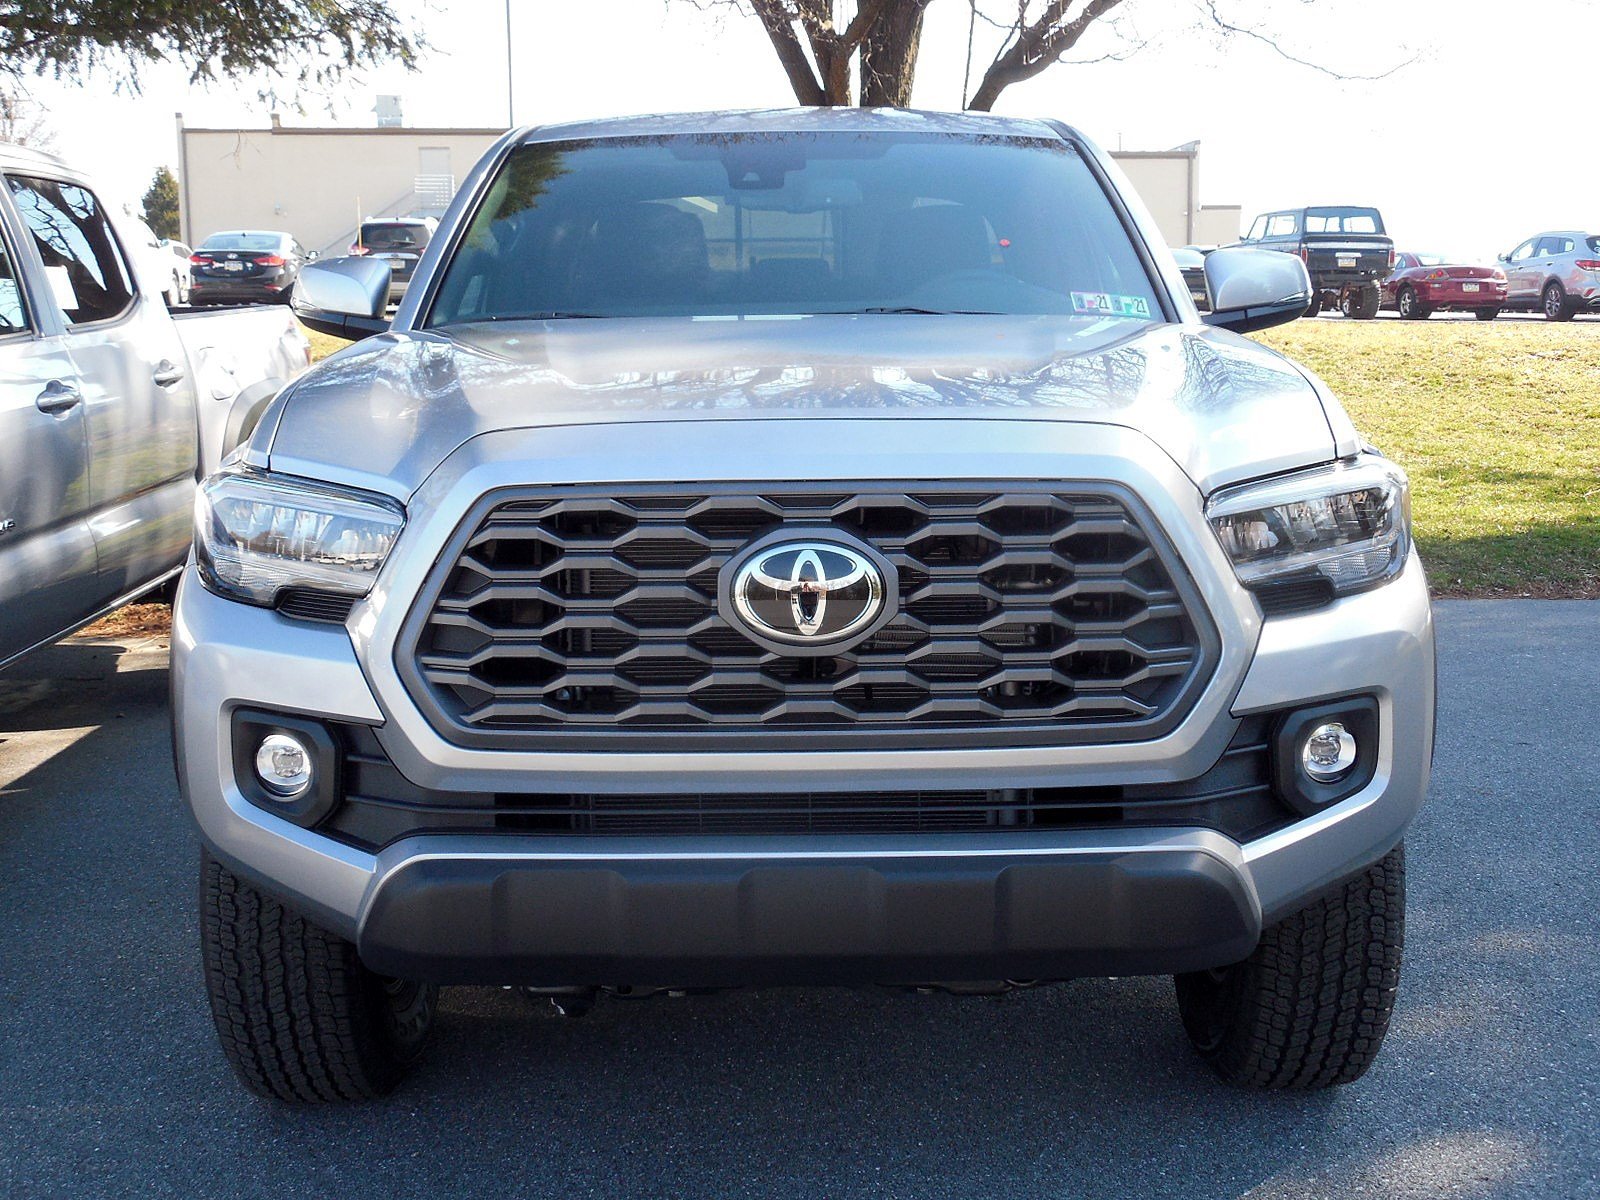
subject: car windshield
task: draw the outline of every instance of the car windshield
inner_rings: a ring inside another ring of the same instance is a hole
[[[485,195],[445,270],[428,324],[564,317],[801,315],[825,313],[962,312],[1075,315],[1110,322],[1162,320],[1149,277],[1100,183],[1076,149],[1064,140],[929,134],[789,133],[640,137],[526,145],[514,151]]]
[[[1309,233],[1382,234],[1384,229],[1381,217],[1377,210],[1368,208],[1316,208],[1306,210],[1305,227]]]
[[[281,240],[280,235],[269,233],[226,233],[213,235],[207,238],[199,249],[204,250],[249,251],[275,251],[279,249]]]
[[[367,248],[377,250],[419,250],[427,246],[428,232],[426,226],[389,223],[369,223],[362,225],[358,241]]]

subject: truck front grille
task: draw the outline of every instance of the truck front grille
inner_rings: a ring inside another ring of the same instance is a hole
[[[757,734],[769,749],[790,735],[804,735],[804,745],[890,744],[935,735],[941,744],[1130,739],[1156,736],[1181,718],[1213,665],[1215,634],[1186,576],[1125,494],[1106,485],[942,484],[552,488],[491,497],[465,523],[410,618],[397,662],[430,722],[457,744],[574,749],[592,739],[616,750],[620,735],[680,749],[702,738],[726,748],[732,736]],[[751,641],[718,613],[718,571],[754,538],[785,529],[842,532],[875,547],[899,572],[899,609],[863,643],[831,657],[785,657]]]

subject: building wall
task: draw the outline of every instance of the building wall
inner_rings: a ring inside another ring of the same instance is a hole
[[[1193,241],[1190,213],[1195,206],[1192,184],[1196,173],[1194,152],[1112,152],[1111,156],[1123,170],[1150,211],[1168,244],[1180,247]]]
[[[217,230],[246,228],[285,229],[311,250],[342,250],[354,234],[358,219],[378,215],[403,215],[427,205],[415,193],[418,176],[449,173],[459,183],[503,129],[437,130],[410,128],[212,130],[179,128],[183,239],[193,244]]]
[[[1227,245],[1238,241],[1243,231],[1241,205],[1201,205],[1195,240],[1196,245]]]

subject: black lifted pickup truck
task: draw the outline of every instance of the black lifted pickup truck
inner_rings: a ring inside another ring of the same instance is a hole
[[[1312,302],[1305,316],[1315,316],[1324,305],[1337,304],[1345,316],[1357,319],[1371,319],[1377,315],[1381,299],[1380,284],[1393,268],[1395,257],[1393,240],[1386,234],[1381,214],[1375,208],[1335,206],[1283,210],[1259,215],[1239,245],[1296,254],[1305,262],[1313,285]]]

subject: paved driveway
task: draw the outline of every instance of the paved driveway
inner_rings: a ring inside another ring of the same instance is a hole
[[[449,991],[433,1056],[403,1092],[384,1105],[293,1110],[254,1100],[237,1088],[214,1043],[202,995],[193,900],[196,845],[175,796],[166,737],[164,651],[68,644],[0,682],[0,1194],[18,1200],[55,1196],[313,1197],[918,1197],[1593,1197],[1600,1194],[1600,937],[1600,686],[1600,604],[1577,602],[1442,603],[1443,712],[1434,795],[1411,839],[1410,943],[1397,1018],[1384,1058],[1362,1084],[1319,1096],[1241,1094],[1214,1083],[1186,1050],[1167,980],[1088,981],[990,1000],[800,989],[681,1000],[609,1001],[581,1022],[544,1018],[501,990]]]

